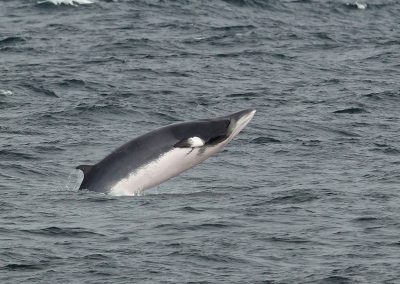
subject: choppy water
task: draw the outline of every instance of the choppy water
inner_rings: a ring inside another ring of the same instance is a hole
[[[400,119],[400,5],[398,1],[373,0],[355,2],[312,0],[141,1],[1,0],[0,6],[0,279],[2,283],[400,283]],[[116,197],[75,190],[80,178],[73,168],[79,164],[96,162],[113,149],[140,134],[170,123],[225,114],[249,107],[257,107],[256,117],[246,129],[220,153],[194,169],[138,197]]]

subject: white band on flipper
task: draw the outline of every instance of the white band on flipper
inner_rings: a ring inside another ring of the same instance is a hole
[[[202,138],[196,137],[190,137],[192,138],[188,138],[188,143],[190,146],[191,147],[201,147],[205,145],[204,140],[200,139]]]
[[[196,136],[195,137],[191,137],[181,141],[176,144],[175,143],[175,147],[180,148],[194,148],[201,147],[205,145],[205,141],[202,139]]]

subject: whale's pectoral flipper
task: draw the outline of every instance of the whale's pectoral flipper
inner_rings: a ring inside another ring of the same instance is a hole
[[[93,167],[93,165],[80,165],[75,168],[80,170],[85,174],[83,175],[87,175],[90,172]]]
[[[179,148],[195,148],[204,146],[205,143],[204,140],[198,137],[190,137],[190,138],[180,141],[174,145],[174,147]]]

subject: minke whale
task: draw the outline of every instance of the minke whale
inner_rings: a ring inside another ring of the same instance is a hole
[[[219,151],[241,131],[252,119],[256,111],[252,108],[225,116],[172,124],[150,132],[134,139],[118,148],[95,165],[80,165],[75,168],[83,171],[84,177],[79,189],[83,189],[115,195],[136,195],[165,181],[202,162],[212,155]]]

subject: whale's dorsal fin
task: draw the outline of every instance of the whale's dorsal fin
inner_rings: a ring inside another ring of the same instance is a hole
[[[93,167],[93,165],[80,165],[75,168],[80,170],[85,174],[83,175],[87,175],[90,172]]]
[[[194,136],[196,137],[191,137],[187,139],[180,141],[174,145],[174,147],[181,148],[195,148],[204,146],[205,143],[204,140],[199,137]]]

